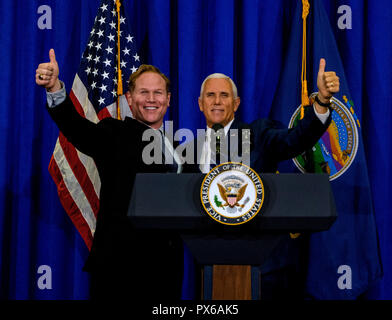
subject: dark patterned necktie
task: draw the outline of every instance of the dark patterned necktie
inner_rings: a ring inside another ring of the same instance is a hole
[[[213,145],[211,149],[211,154],[215,149],[215,165],[212,162],[211,164],[211,168],[213,168],[215,166],[220,164],[221,162],[221,148],[222,138],[220,134],[218,134],[218,131],[222,129],[223,131],[223,125],[218,123],[212,126],[212,130],[213,130],[212,136],[211,143],[214,143],[214,147]],[[212,138],[215,136],[215,139]],[[212,155],[211,158],[212,160]]]

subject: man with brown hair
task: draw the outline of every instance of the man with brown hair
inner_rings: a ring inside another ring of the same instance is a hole
[[[169,172],[173,168],[164,164],[145,164],[142,158],[142,151],[149,142],[142,140],[143,133],[151,128],[157,130],[162,127],[164,117],[170,102],[170,80],[157,68],[150,65],[142,65],[130,78],[127,99],[134,116],[134,120],[128,117],[123,121],[111,118],[105,118],[96,124],[80,116],[66,92],[63,83],[58,79],[59,69],[54,52],[52,48],[49,53],[50,62],[40,64],[36,71],[36,83],[46,89],[48,97],[48,112],[66,138],[79,150],[93,158],[96,164],[101,181],[100,200],[100,207],[97,218],[97,224],[92,248],[84,269],[91,274],[91,298],[102,299],[128,299],[181,298],[183,266],[183,243],[177,235],[157,231],[151,232],[139,232],[133,229],[126,216],[135,176],[139,172]]]

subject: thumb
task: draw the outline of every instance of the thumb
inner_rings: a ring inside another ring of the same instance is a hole
[[[319,71],[317,72],[321,73],[324,73],[325,71],[326,62],[324,58],[322,58],[321,57],[319,67]]]
[[[54,49],[50,49],[49,54],[50,62],[51,62],[55,63],[56,62],[56,58]]]

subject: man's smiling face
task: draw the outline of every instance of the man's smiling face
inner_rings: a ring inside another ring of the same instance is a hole
[[[234,97],[233,90],[229,80],[221,78],[210,78],[205,82],[204,89],[201,96],[198,101],[200,110],[204,113],[208,127],[211,127],[215,124],[219,123],[225,126],[234,118],[234,115],[237,110],[240,103],[240,97]]]
[[[163,78],[158,74],[154,72],[144,72],[136,79],[134,88],[127,98],[129,105],[131,106],[133,115],[135,119],[146,124],[155,129],[158,129],[162,125],[164,116],[170,103],[170,93],[167,92],[166,88],[166,84]]]

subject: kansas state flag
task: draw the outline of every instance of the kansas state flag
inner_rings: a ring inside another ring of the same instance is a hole
[[[307,33],[308,48],[307,52],[309,92],[317,92],[317,75],[320,58],[326,58],[326,71],[335,71],[340,78],[340,92],[335,94],[333,103],[332,122],[327,131],[311,151],[315,172],[325,172],[329,174],[338,214],[337,220],[328,231],[313,233],[310,238],[309,259],[306,288],[308,293],[317,299],[354,299],[367,290],[371,284],[382,276],[382,270],[378,247],[377,232],[373,212],[367,168],[362,141],[360,125],[355,113],[361,106],[356,106],[351,99],[342,63],[329,20],[321,0],[315,0],[311,2]],[[302,53],[302,4],[298,1],[297,13],[292,25],[289,46],[282,75],[273,108],[270,116],[290,126],[294,125],[299,112],[301,90],[300,86]],[[291,169],[304,172],[305,160],[301,156],[290,162]],[[282,171],[289,169],[287,162]]]

